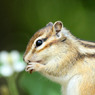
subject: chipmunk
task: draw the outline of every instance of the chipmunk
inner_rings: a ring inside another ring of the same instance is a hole
[[[26,69],[27,72],[32,72],[32,70],[35,71],[39,72],[51,80],[58,83],[62,86],[62,95],[95,95],[95,43],[93,42],[92,42],[81,40],[72,35],[65,27],[64,29],[63,23],[60,21],[56,21],[53,25],[52,21],[43,28],[36,32],[29,42],[24,55],[24,60],[27,64]]]

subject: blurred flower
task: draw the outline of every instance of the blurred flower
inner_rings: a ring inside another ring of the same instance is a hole
[[[25,67],[25,63],[24,62],[20,60],[20,56],[21,57],[19,52],[15,50],[13,52],[12,50],[9,54],[7,51],[4,51],[0,52],[0,73],[1,75],[6,77],[10,76],[15,72],[19,72],[23,71]]]
[[[8,77],[6,76],[11,76],[13,73],[13,69],[12,71],[11,66],[7,65],[3,65],[2,67],[1,65],[0,71],[1,75],[5,76]]]

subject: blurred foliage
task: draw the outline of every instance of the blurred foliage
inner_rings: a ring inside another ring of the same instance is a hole
[[[39,29],[43,27],[49,22],[54,22],[58,20],[60,20],[65,24],[63,25],[73,33],[71,34],[73,34],[79,38],[86,40],[95,41],[95,0],[1,0],[0,3],[0,51],[3,50],[7,50],[9,51],[15,49],[13,50],[18,50],[23,53],[29,40],[32,35]],[[37,73],[29,74],[24,72],[20,74],[16,81],[20,95],[60,95],[60,86],[57,84],[53,83],[47,79],[43,77]],[[7,84],[3,79],[5,78],[1,78],[0,81],[0,85]]]
[[[27,93],[24,95],[61,95],[60,89],[61,91],[61,89],[59,85],[54,83],[42,76],[38,73],[34,72],[36,73],[32,73],[32,75],[27,73],[23,73],[20,77],[21,77],[18,82],[19,82],[19,85],[21,89],[22,89],[24,93]]]

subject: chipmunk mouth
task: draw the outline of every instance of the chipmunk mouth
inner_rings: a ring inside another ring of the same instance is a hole
[[[29,65],[34,62],[35,63],[41,63],[43,61],[39,60],[37,61],[31,61],[28,63],[26,64]]]
[[[36,64],[37,63],[41,64],[42,61],[40,60],[36,61],[31,61],[28,63],[27,64],[26,69],[25,67],[25,71],[30,73],[31,75],[33,71],[35,71],[32,67],[31,69],[32,64],[31,66],[32,63]]]

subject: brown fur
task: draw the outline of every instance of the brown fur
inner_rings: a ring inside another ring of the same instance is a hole
[[[25,55],[29,52],[31,48],[33,43],[34,43],[35,39],[43,34],[44,31],[39,31],[34,34],[34,35],[30,40],[27,46],[26,50]]]
[[[49,31],[51,28],[52,27],[48,26],[36,32],[30,40],[27,46],[24,56],[27,55],[27,54],[30,50],[32,46],[33,42],[34,44],[35,39],[39,37],[44,34],[44,33]],[[50,36],[51,32],[50,34],[48,33],[47,37]],[[32,51],[35,52],[35,49]]]

